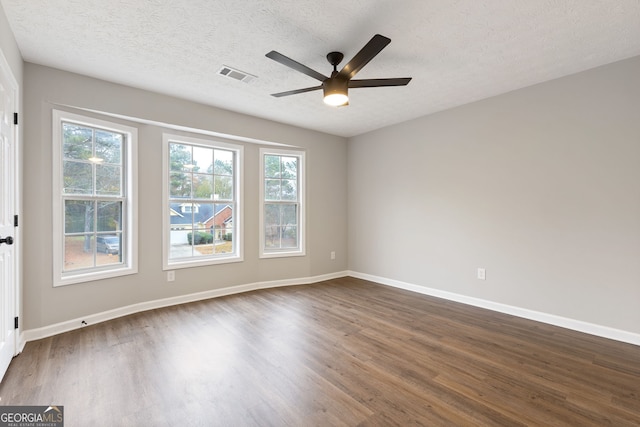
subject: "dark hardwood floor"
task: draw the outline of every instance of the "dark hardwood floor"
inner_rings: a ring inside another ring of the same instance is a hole
[[[640,348],[531,321],[350,278],[342,278],[312,285],[265,290],[144,312],[26,344],[23,353],[14,359],[0,387],[0,405],[64,405],[66,426],[409,426],[414,425],[437,426],[640,426]]]

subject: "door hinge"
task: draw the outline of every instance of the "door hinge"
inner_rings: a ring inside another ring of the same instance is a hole
[[[18,125],[18,113],[16,112],[14,112],[14,125]]]
[[[14,215],[14,227],[18,227],[19,225],[19,220],[18,215]]]
[[[20,318],[16,317],[14,319],[14,329],[18,329],[19,325],[19,319]]]

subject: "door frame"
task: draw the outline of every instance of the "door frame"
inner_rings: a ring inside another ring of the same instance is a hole
[[[18,113],[18,124],[12,126],[13,138],[13,184],[14,214],[18,216],[19,226],[14,227],[14,252],[13,256],[14,262],[14,287],[13,291],[14,299],[14,316],[19,318],[18,327],[14,332],[14,356],[18,354],[22,351],[25,344],[21,337],[22,325],[21,305],[22,291],[22,244],[21,227],[23,218],[22,215],[22,203],[21,194],[22,182],[21,177],[22,165],[21,160],[23,151],[22,149],[20,129],[22,125],[21,120],[21,110],[20,106],[21,94],[21,88],[1,48],[0,50],[0,72],[6,76],[14,90],[14,95],[13,104],[15,113]]]

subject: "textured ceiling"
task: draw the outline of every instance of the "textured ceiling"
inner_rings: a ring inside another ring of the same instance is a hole
[[[313,0],[0,0],[25,60],[289,124],[347,137],[640,54],[640,0]],[[332,70],[324,55],[335,50],[345,53],[343,65],[377,32],[393,40],[356,78],[414,77],[407,87],[351,89],[349,107],[333,108],[323,104],[320,90],[283,98],[270,97],[272,93],[318,85],[317,81],[264,57],[272,49],[327,75]],[[223,64],[259,77],[249,84],[216,75]]]

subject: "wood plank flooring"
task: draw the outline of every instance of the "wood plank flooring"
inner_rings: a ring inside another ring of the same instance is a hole
[[[144,312],[26,344],[23,353],[14,359],[0,387],[0,405],[64,405],[66,426],[520,426],[640,426],[640,347],[639,347],[351,278],[344,278],[311,285],[264,290]]]

